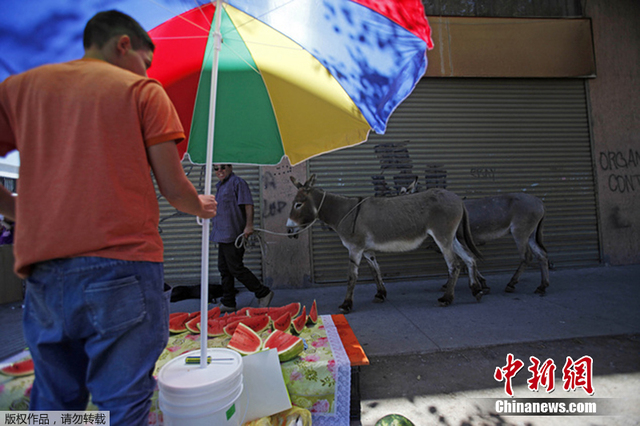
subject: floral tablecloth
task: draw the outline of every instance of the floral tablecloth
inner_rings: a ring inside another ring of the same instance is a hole
[[[349,425],[351,378],[351,365],[331,316],[322,315],[316,325],[305,328],[301,335],[305,342],[305,349],[299,357],[281,364],[284,380],[290,396],[292,404],[311,411],[314,426],[333,425]],[[11,380],[0,375],[0,411],[9,410],[27,410],[33,375]],[[200,349],[200,336],[186,333],[170,336],[167,347],[160,356],[156,366],[156,375],[161,367],[172,359],[186,352]],[[162,424],[161,413],[158,409],[157,390],[154,394],[149,424],[156,425]],[[231,337],[220,337],[208,339],[208,347],[226,347]],[[6,361],[13,362],[28,357],[28,351]],[[89,409],[96,410],[91,404]]]

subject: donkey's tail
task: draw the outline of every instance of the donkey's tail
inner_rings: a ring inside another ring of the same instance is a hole
[[[463,215],[459,230],[462,232],[462,236],[464,240],[465,244],[472,252],[477,258],[482,259],[483,257],[474,242],[471,232],[470,226],[469,217],[466,207],[463,206]]]
[[[536,233],[535,237],[536,243],[546,254],[547,250],[543,242],[543,228],[544,214],[536,226]]]

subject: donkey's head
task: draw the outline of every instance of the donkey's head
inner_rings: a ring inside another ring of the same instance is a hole
[[[312,197],[311,192],[316,177],[314,173],[303,185],[294,177],[290,177],[292,183],[299,189],[292,203],[292,206],[287,223],[288,232],[292,238],[296,238],[301,229],[310,224],[317,218],[318,210]]]

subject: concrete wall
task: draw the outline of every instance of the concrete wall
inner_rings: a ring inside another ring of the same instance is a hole
[[[433,31],[434,49],[428,52],[428,67],[425,75],[429,77],[515,77],[534,78],[593,77],[596,71],[593,50],[591,23],[589,19],[484,18],[428,16],[428,20]]]
[[[296,288],[307,287],[311,281],[311,271],[310,232],[303,232],[296,240],[280,235],[264,234],[263,279],[264,283],[274,288]],[[306,178],[307,170],[305,162],[293,168],[286,159],[277,166],[267,166],[261,167],[262,215],[262,223],[264,228],[282,234],[287,233],[286,224],[291,206],[297,190],[290,180],[291,175],[304,184]]]
[[[603,260],[607,263],[620,265],[640,263],[640,0],[590,0],[586,2],[585,15],[592,18],[597,74],[597,78],[588,80],[593,134],[593,150],[599,202],[599,220],[602,243]]]

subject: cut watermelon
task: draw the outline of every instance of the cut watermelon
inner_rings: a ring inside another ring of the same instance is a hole
[[[222,323],[219,319],[211,319],[208,321],[207,328],[207,333],[208,337],[215,337],[222,336],[225,334],[224,329],[224,327]]]
[[[170,313],[169,328],[170,333],[174,334],[181,333],[187,331],[185,324],[189,320],[190,314],[188,313],[175,313],[171,314]]]
[[[262,315],[261,316],[238,318],[238,321],[231,322],[224,327],[224,331],[228,336],[233,336],[237,327],[239,323],[241,323],[247,326],[257,333],[261,332],[268,328],[271,321],[268,315]]]
[[[285,312],[290,312],[293,319],[294,318],[299,314],[301,308],[301,304],[298,302],[294,302],[277,309],[281,309]]]
[[[275,330],[285,331],[284,332],[288,331],[291,325],[292,317],[290,312],[286,312],[286,313],[277,319],[273,321],[273,326]]]
[[[250,316],[269,315],[272,320],[276,320],[287,312],[291,313],[292,318],[296,317],[300,311],[302,305],[298,302],[294,302],[287,305],[279,307],[261,308],[248,308],[247,315]]]
[[[248,355],[260,351],[262,345],[262,341],[259,335],[249,327],[242,323],[239,323],[232,337],[227,346],[230,349],[236,350],[238,352],[243,355]]]
[[[191,315],[189,313],[183,312],[176,312],[174,313],[170,313],[169,317],[170,319],[171,320],[177,317],[183,317],[187,318]]]
[[[279,330],[274,330],[264,343],[263,348],[266,349],[277,349],[279,360],[282,362],[288,361],[298,356],[304,349],[304,344],[301,338]]]
[[[315,299],[310,310],[307,321],[307,324],[312,325],[317,323],[318,317],[316,301]]]
[[[265,315],[269,314],[270,310],[275,309],[276,308],[249,308],[247,311],[247,316],[254,316]]]
[[[32,359],[27,359],[27,360],[16,362],[1,369],[0,370],[1,373],[8,376],[17,377],[29,375],[34,373],[34,364]]]
[[[306,307],[303,307],[302,312],[299,316],[292,321],[291,328],[292,332],[296,334],[301,334],[304,329],[306,324],[307,318],[306,311]]]
[[[225,334],[232,337],[241,321],[241,319],[236,319],[233,321],[231,321],[224,325],[223,330]]]
[[[219,317],[221,313],[220,307],[218,306],[215,307],[208,311],[208,318],[209,320],[214,319]]]
[[[199,314],[194,317],[188,320],[185,324],[186,329],[191,333],[194,334],[200,334],[200,326],[199,328],[200,323],[201,315]]]

